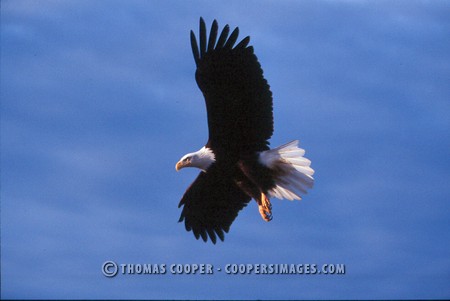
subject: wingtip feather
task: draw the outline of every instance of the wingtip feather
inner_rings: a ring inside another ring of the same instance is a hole
[[[190,37],[192,50],[195,62],[197,66],[199,66],[198,65],[200,58],[199,50],[195,34],[191,29],[190,33]]]
[[[216,46],[216,49],[223,48],[227,39],[228,35],[230,29],[228,23],[223,29],[219,37],[219,39]]]
[[[208,235],[209,235],[210,239],[214,245],[215,243],[216,245],[216,236],[214,230],[212,228],[208,228],[207,231]]]
[[[200,38],[199,36],[200,42],[200,56],[202,57],[205,55],[206,51],[206,42],[207,36],[206,25],[202,17],[201,19],[200,17],[199,32]]]
[[[239,33],[239,29],[237,26],[233,31],[228,39],[228,40],[224,46],[224,48],[231,49],[234,45],[238,37]]]
[[[211,27],[209,40],[208,43],[207,51],[209,51],[213,50],[216,42],[218,31],[218,22],[215,20],[214,20]]]
[[[236,45],[234,49],[240,49],[244,48],[248,45],[250,41],[250,37],[248,36],[246,37]]]

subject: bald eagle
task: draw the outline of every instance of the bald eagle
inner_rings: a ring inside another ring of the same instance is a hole
[[[253,199],[257,202],[260,214],[266,222],[272,219],[272,206],[268,198],[275,197],[280,199],[299,200],[313,185],[313,177],[314,170],[310,167],[311,161],[304,157],[305,150],[299,148],[296,140],[273,149],[269,148],[269,140],[273,133],[272,94],[256,56],[252,46],[248,46],[250,40],[248,36],[235,45],[240,29],[236,28],[229,36],[230,27],[226,25],[218,37],[218,22],[213,20],[208,41],[205,21],[200,17],[199,36],[199,45],[193,31],[190,32],[191,44],[196,67],[195,79],[205,98],[209,133],[209,140],[200,150],[183,156],[176,165],[177,171],[185,167],[196,167],[202,171],[186,191],[177,207],[183,206],[179,222],[184,221],[186,230],[192,231],[196,239],[202,238],[206,242],[209,238],[215,245],[217,237],[223,241],[238,213],[242,209]]]

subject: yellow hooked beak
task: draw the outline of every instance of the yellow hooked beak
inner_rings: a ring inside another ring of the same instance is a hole
[[[182,160],[179,160],[181,161],[177,162],[175,167],[176,171],[178,171],[185,167],[191,166],[190,165],[190,160],[186,159]]]

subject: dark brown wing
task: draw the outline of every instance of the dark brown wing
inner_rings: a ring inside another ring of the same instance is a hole
[[[198,240],[200,236],[206,243],[208,236],[215,245],[217,236],[222,242],[224,239],[224,232],[227,233],[232,223],[237,216],[239,211],[247,205],[251,198],[240,189],[235,183],[230,166],[221,166],[215,163],[205,172],[201,172],[185,193],[178,206],[183,207],[179,222],[185,221],[185,226],[187,231],[193,231],[194,235]]]
[[[201,17],[200,22],[200,46],[199,48],[194,34],[191,30],[191,42],[194,58],[197,66],[196,75],[196,80],[205,98],[208,116],[209,140],[207,145],[217,154],[222,152],[228,156],[239,156],[243,153],[251,153],[268,149],[268,139],[273,135],[272,95],[267,82],[263,76],[263,72],[251,46],[247,46],[249,42],[249,37],[244,38],[241,42],[234,46],[238,36],[239,29],[237,27],[228,38],[229,26],[225,26],[216,43],[218,32],[218,26],[215,20],[212,25],[208,43],[205,23]]]

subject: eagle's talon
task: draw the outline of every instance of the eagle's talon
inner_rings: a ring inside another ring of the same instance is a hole
[[[271,212],[267,211],[266,209],[261,206],[259,206],[259,210],[260,214],[264,221],[268,222],[272,220],[272,216]]]
[[[272,215],[271,208],[272,210],[272,205],[269,200],[264,193],[261,193],[261,198],[258,205],[259,205],[259,211],[263,219],[268,222],[272,220],[273,216]]]

